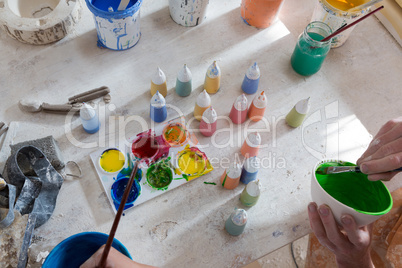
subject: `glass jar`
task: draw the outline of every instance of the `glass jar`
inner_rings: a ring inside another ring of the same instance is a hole
[[[291,58],[291,64],[294,70],[301,75],[306,76],[314,74],[320,70],[321,66],[331,47],[331,39],[327,41],[323,42],[320,41],[331,34],[332,32],[331,28],[326,24],[322,22],[312,22],[307,25],[304,31],[299,37]]]

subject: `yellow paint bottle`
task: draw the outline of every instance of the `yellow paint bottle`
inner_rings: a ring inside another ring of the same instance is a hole
[[[201,92],[197,98],[196,103],[194,109],[194,117],[199,121],[201,121],[202,116],[205,110],[209,108],[211,105],[211,99],[209,95],[205,89]]]
[[[204,88],[208,94],[215,94],[220,88],[220,84],[221,72],[219,67],[216,62],[215,60],[213,63],[213,64],[210,65],[208,69],[205,77]]]
[[[167,88],[166,77],[163,71],[158,67],[157,68],[157,69],[153,76],[151,80],[151,87],[150,91],[152,96],[154,96],[157,91],[164,97],[166,97],[167,93]]]

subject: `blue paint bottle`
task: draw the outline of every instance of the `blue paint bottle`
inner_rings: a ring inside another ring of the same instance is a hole
[[[158,123],[165,121],[167,117],[167,111],[165,99],[161,94],[160,94],[158,90],[154,95],[151,100],[150,109],[150,116],[152,120]]]
[[[243,233],[244,230],[247,222],[247,212],[243,209],[239,209],[235,208],[235,210],[229,217],[226,221],[225,224],[225,228],[228,233],[234,236],[237,236]]]
[[[246,73],[241,87],[243,91],[247,94],[253,94],[257,92],[260,78],[260,71],[256,61],[252,66],[250,66]]]
[[[80,110],[80,117],[82,124],[83,127],[86,132],[92,134],[98,132],[100,125],[99,118],[94,108],[93,108],[89,105],[85,103],[83,103],[83,105]]]
[[[178,95],[182,97],[185,97],[191,94],[192,90],[192,75],[190,70],[187,66],[186,63],[183,68],[179,71],[176,82],[176,86],[175,90]]]
[[[252,181],[256,180],[257,175],[260,164],[259,157],[258,159],[255,155],[254,157],[247,158],[243,166],[241,175],[240,180],[242,183],[247,184]]]

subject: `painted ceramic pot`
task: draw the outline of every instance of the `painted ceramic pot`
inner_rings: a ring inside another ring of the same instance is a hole
[[[188,137],[188,132],[186,128],[180,123],[171,123],[164,127],[163,131],[162,132],[162,137],[164,141],[172,147],[178,147],[183,145],[187,141]]]

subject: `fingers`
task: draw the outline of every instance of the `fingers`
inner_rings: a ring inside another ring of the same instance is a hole
[[[368,180],[373,181],[379,181],[377,180],[386,181],[390,181],[393,177],[399,173],[400,172],[386,172],[384,173],[380,173],[376,174],[368,175]]]
[[[398,168],[402,167],[402,150],[400,153],[389,155],[384,157],[380,159],[370,160],[371,161],[362,162],[360,166],[361,171],[366,174],[375,174],[387,172],[391,171]]]
[[[402,117],[389,121],[384,125],[373,139],[366,151],[363,154],[357,161],[358,165],[365,160],[371,160],[370,156],[377,152],[380,148],[392,142],[397,140],[402,137]],[[384,150],[386,150],[392,149],[392,146],[390,146]],[[399,145],[401,142],[399,140]],[[401,150],[397,151],[400,152]]]
[[[334,242],[338,241],[336,234],[334,238],[333,233],[339,232],[339,236],[341,235],[331,214],[329,208],[325,205],[320,206],[321,212],[317,208],[317,204],[313,202],[308,205],[308,212],[310,223],[311,228],[319,241],[323,245],[327,247],[332,251],[335,252],[337,247]],[[333,223],[334,224],[330,224],[330,227],[326,227],[325,224],[328,224],[328,218],[332,217]],[[325,214],[322,217],[321,214]]]
[[[367,227],[358,228],[356,223],[354,219],[351,215],[343,215],[341,218],[342,225],[348,237],[349,241],[359,249],[365,248],[369,246],[370,242],[370,233]]]

